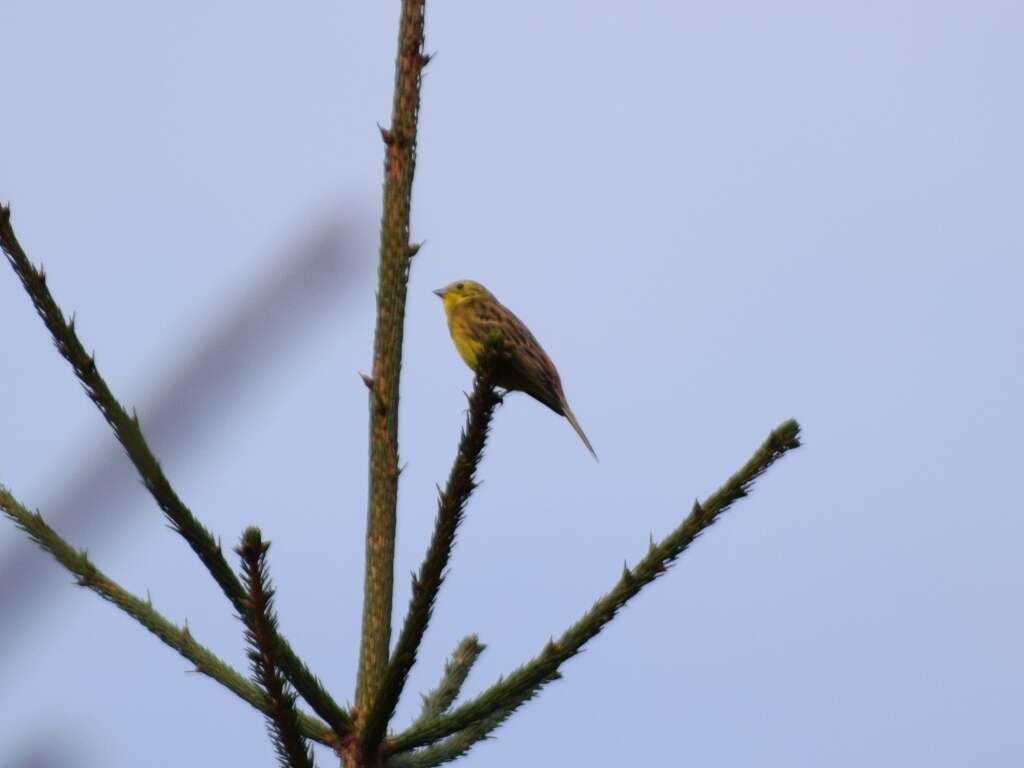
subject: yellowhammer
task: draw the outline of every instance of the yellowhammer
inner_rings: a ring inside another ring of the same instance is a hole
[[[461,280],[434,291],[443,301],[450,332],[457,350],[469,367],[479,373],[485,345],[491,337],[501,339],[501,353],[491,361],[491,373],[494,384],[507,390],[524,392],[566,418],[579,435],[596,460],[597,455],[568,405],[557,369],[524,323],[502,304],[481,284],[467,280]]]

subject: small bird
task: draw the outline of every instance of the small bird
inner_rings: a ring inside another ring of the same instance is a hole
[[[479,373],[486,342],[495,336],[501,340],[502,352],[492,363],[492,379],[495,385],[510,391],[522,391],[568,420],[596,461],[597,455],[567,403],[557,369],[526,325],[513,313],[503,305],[481,284],[468,280],[459,280],[433,292],[443,300],[450,332],[456,348],[462,358],[473,371]]]

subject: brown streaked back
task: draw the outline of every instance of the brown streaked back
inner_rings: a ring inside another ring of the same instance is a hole
[[[504,347],[504,353],[500,361],[495,363],[495,384],[509,390],[525,392],[560,415],[564,415],[565,400],[558,371],[537,340],[523,322],[510,310],[492,297],[481,297],[468,300],[467,314],[474,319],[470,324],[470,330],[475,339],[483,343],[495,332],[500,334]]]

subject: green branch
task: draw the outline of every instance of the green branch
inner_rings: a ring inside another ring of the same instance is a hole
[[[271,711],[271,703],[261,690],[233,668],[195,640],[187,628],[178,626],[161,615],[149,602],[129,593],[108,577],[90,561],[86,554],[73,548],[54,531],[38,513],[31,513],[6,489],[0,486],[0,509],[32,539],[75,576],[78,585],[91,590],[132,617],[164,643],[194,664],[197,671],[211,678],[259,710],[269,715]],[[329,727],[313,717],[299,713],[299,724],[304,735],[326,745],[332,745],[335,739]]]
[[[134,413],[130,416],[115,398],[99,373],[93,356],[87,353],[75,333],[73,319],[68,323],[47,287],[45,273],[32,266],[11,228],[9,207],[0,206],[0,245],[52,336],[58,350],[71,365],[89,397],[95,403],[114,431],[147,488],[174,528],[186,541],[209,571],[238,613],[244,612],[244,590],[214,537],[195,517],[174,491],[145,440],[137,417]],[[297,690],[316,712],[329,723],[340,739],[350,731],[350,718],[334,701],[282,637],[277,636],[283,670]]]
[[[411,261],[417,249],[409,243],[409,222],[415,161],[421,73],[428,60],[423,53],[425,0],[403,0],[400,18],[391,128],[381,130],[386,152],[377,300],[377,314],[372,375],[368,382],[370,390],[370,468],[362,629],[356,698],[359,713],[369,712],[380,688],[388,661],[391,632],[397,493],[399,470],[398,447],[398,411],[407,286]]]
[[[644,587],[662,574],[681,553],[733,503],[746,496],[754,480],[787,452],[799,446],[799,425],[791,419],[775,429],[746,464],[702,504],[696,502],[689,516],[661,542],[652,545],[646,556],[631,570],[627,566],[617,584],[558,639],[549,642],[540,655],[462,706],[427,723],[413,726],[387,743],[389,753],[403,752],[429,744],[495,717],[503,719],[535,695],[548,682],[554,678],[563,663],[579,652],[585,643],[599,633],[624,605]]]
[[[392,756],[386,763],[387,768],[431,768],[456,759],[467,753],[472,746],[488,737],[512,712],[503,710],[426,748]],[[486,646],[480,644],[476,635],[469,635],[461,642],[445,666],[444,674],[437,688],[424,698],[422,712],[414,722],[414,726],[429,722],[445,713],[456,700],[471,669]]]
[[[437,687],[423,698],[422,712],[413,724],[418,724],[428,722],[445,713],[456,700],[474,664],[486,647],[480,643],[477,635],[473,634],[463,639],[445,664],[444,673]]]
[[[476,485],[474,477],[483,453],[493,412],[500,400],[486,375],[476,377],[469,401],[467,419],[445,490],[440,496],[433,535],[418,575],[413,579],[411,599],[403,628],[385,673],[380,690],[364,720],[361,746],[365,758],[380,745],[403,690],[409,672],[415,663],[417,651],[429,623],[434,603],[443,581],[458,527],[463,517],[465,506]]]
[[[242,570],[247,596],[247,611],[240,616],[246,626],[246,637],[250,647],[249,653],[254,679],[258,681],[265,692],[271,705],[271,713],[267,715],[268,727],[282,768],[313,768],[314,764],[312,752],[301,731],[295,699],[278,667],[276,635],[277,620],[273,607],[274,592],[270,580],[266,557],[270,542],[263,543],[259,528],[251,527],[246,530],[236,551],[242,559]]]
[[[499,711],[467,728],[425,748],[392,756],[385,764],[387,768],[432,768],[457,759],[465,755],[474,745],[484,740],[512,714],[514,708]]]

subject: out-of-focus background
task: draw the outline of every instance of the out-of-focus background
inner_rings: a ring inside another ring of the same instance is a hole
[[[1010,2],[573,2],[526,7],[455,1],[429,5],[428,48],[438,53],[425,79],[412,233],[427,242],[412,268],[405,351],[397,622],[434,520],[434,487],[450,466],[471,376],[454,354],[433,288],[463,276],[483,281],[530,325],[559,366],[573,407],[602,457],[596,465],[566,423],[521,395],[501,408],[448,580],[396,725],[407,723],[460,637],[475,631],[488,646],[466,689],[474,693],[534,653],[573,620],[690,507],[724,480],[783,418],[801,419],[807,446],[781,463],[659,582],[634,602],[549,689],[464,762],[468,766],[673,764],[790,766],[1017,765],[1024,759],[1020,470],[1024,259],[1022,255],[1024,6]],[[360,616],[366,476],[366,393],[356,373],[370,366],[382,151],[376,123],[389,119],[398,3],[70,2],[7,0],[1,6],[0,197],[11,202],[16,230],[122,400],[135,405],[179,493],[228,546],[253,522],[269,537],[283,630],[343,702],[352,698]],[[71,579],[8,522],[0,521],[0,759],[2,767],[275,765],[262,718]],[[0,479],[106,570],[237,665],[245,667],[243,633],[222,596],[143,491],[105,425],[53,348],[13,274],[0,269]]]

